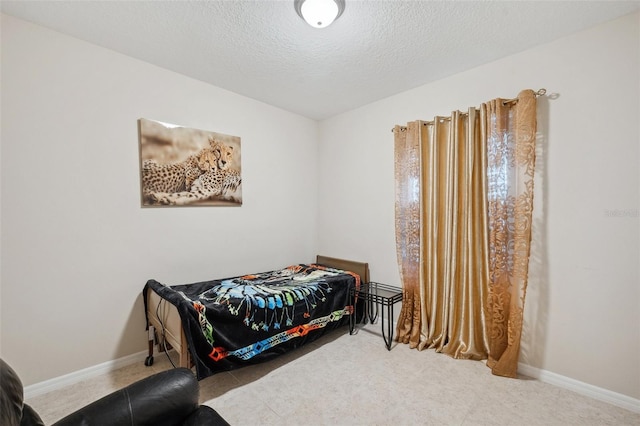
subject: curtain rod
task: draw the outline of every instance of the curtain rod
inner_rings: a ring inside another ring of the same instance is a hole
[[[537,97],[542,96],[544,96],[546,93],[546,89],[542,88],[533,94]],[[505,105],[513,103],[517,103],[518,99],[516,98],[511,99],[503,100],[503,105]]]
[[[536,97],[543,96],[547,93],[545,88],[542,88],[537,91],[533,93]],[[517,103],[518,99],[514,98],[510,99],[503,100],[503,105],[509,105],[507,104]],[[441,122],[444,121],[448,121],[452,118],[448,117],[437,117],[437,120]],[[423,125],[433,125],[435,120],[431,121],[423,122]],[[406,131],[407,128],[404,126],[400,127],[400,131]],[[460,115],[467,115],[468,113],[461,112]],[[390,131],[394,132],[395,128]]]

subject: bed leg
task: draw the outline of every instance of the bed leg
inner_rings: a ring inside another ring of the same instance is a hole
[[[145,360],[145,366],[149,366],[153,365],[154,358],[153,357],[154,348],[155,334],[155,330],[153,326],[149,326],[148,333],[148,348],[149,354],[147,358]]]
[[[188,343],[185,335],[183,330],[181,330],[181,336],[180,352],[179,356],[180,358],[179,362],[181,367],[187,368],[191,368],[191,364],[190,353],[188,349]]]

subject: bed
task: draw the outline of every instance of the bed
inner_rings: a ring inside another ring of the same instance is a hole
[[[317,255],[316,263],[292,265],[278,270],[223,279],[180,285],[167,286],[155,280],[149,280],[143,290],[149,339],[149,355],[145,361],[146,366],[153,363],[154,342],[158,343],[160,350],[174,349],[179,355],[179,366],[190,368],[194,366],[199,380],[214,374],[266,361],[315,340],[326,333],[346,325],[354,313],[351,294],[360,284],[369,282],[369,269],[367,263]]]

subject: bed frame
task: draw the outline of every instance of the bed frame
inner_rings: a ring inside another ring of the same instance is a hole
[[[179,355],[179,367],[191,368],[192,363],[186,337],[184,333],[177,307],[165,300],[154,291],[150,289],[147,293],[146,314],[149,328],[148,337],[149,356],[145,359],[145,365],[149,366],[153,364],[154,342],[158,343],[159,351],[174,349]],[[368,263],[347,260],[318,255],[315,260],[317,264],[353,272],[359,275],[362,283],[370,282]]]

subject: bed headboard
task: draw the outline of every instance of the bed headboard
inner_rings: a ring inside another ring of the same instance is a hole
[[[370,282],[369,270],[368,263],[354,261],[317,255],[316,262],[318,264],[334,268],[351,271],[360,275],[362,283],[366,283]]]

